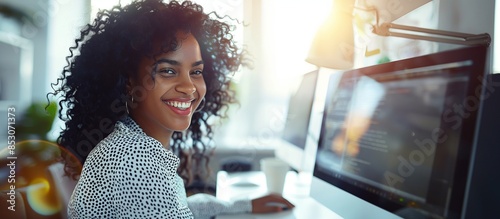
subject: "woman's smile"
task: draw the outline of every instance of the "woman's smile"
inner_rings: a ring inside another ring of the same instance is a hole
[[[188,99],[182,98],[179,98],[175,99],[163,100],[163,101],[167,106],[167,107],[175,113],[182,116],[187,116],[191,114],[193,110],[192,109],[192,103],[196,100],[194,99]]]

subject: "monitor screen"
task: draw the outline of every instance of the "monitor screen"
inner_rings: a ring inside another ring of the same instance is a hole
[[[461,213],[463,203],[479,105],[485,66],[486,47],[471,47],[458,50],[443,52],[344,72],[339,83],[332,83],[328,89],[314,171],[314,176],[374,205],[405,218],[415,214],[429,218],[457,218]]]
[[[289,102],[287,115],[282,137],[286,141],[302,149],[304,149],[306,143],[308,132],[312,106],[313,103],[318,75],[318,71],[316,70],[303,75],[303,76],[299,86],[290,97]]]

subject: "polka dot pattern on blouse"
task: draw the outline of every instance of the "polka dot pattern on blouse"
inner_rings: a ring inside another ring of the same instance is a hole
[[[68,212],[69,218],[199,218],[209,218],[217,214],[247,212],[251,211],[251,203],[248,199],[230,203],[219,200],[212,196],[205,194],[193,195],[187,199],[182,179],[176,173],[179,163],[179,158],[170,151],[166,149],[155,139],[146,135],[142,130],[131,118],[129,117],[117,123],[114,131],[97,145],[91,152],[85,161],[82,173],[68,204]]]

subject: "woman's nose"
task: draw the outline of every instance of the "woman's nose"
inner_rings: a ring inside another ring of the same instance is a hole
[[[180,78],[179,76],[179,81],[174,89],[178,92],[186,94],[192,94],[197,91],[192,80],[189,76],[181,76]]]

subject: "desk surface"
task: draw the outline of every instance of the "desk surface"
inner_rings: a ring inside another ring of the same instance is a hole
[[[232,219],[236,218],[241,219],[300,219],[321,218],[338,219],[343,218],[322,205],[309,196],[309,182],[307,176],[303,177],[294,172],[289,172],[287,175],[283,196],[295,205],[294,209],[278,213],[264,214],[236,214],[222,215],[215,217],[218,219]],[[228,201],[233,201],[239,199],[252,199],[265,195],[267,190],[265,180],[265,176],[262,172],[258,171],[235,173],[229,173],[221,171],[217,174],[217,198]]]

